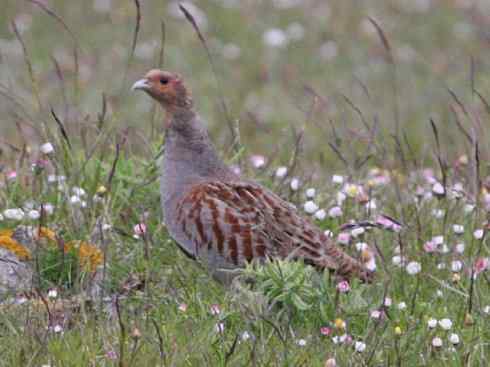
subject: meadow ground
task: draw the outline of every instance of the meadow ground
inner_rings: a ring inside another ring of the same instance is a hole
[[[360,1],[285,0],[255,1],[224,0],[185,2],[206,40],[212,64],[201,41],[174,1],[119,1],[3,0],[0,22],[0,254],[30,270],[31,287],[25,292],[0,288],[0,366],[331,366],[485,366],[489,364],[490,322],[488,215],[490,208],[489,132],[490,116],[490,2],[474,0]],[[208,122],[213,139],[228,162],[290,200],[345,249],[378,270],[374,284],[341,282],[300,263],[275,262],[245,270],[230,287],[223,287],[177,249],[162,224],[158,190],[158,165],[163,139],[163,113],[145,95],[130,93],[131,84],[155,65],[181,73],[193,91],[196,106]]]

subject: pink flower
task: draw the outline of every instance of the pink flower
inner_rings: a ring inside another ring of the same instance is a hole
[[[11,171],[7,172],[6,176],[8,180],[15,180],[17,177],[17,172],[15,171]]]
[[[348,282],[349,281],[342,280],[344,281],[340,281],[337,285],[337,290],[341,293],[346,293],[350,291],[350,286]]]
[[[337,241],[338,242],[345,245],[349,244],[350,240],[350,234],[346,232],[342,232],[338,234]]]
[[[425,252],[430,253],[432,253],[436,251],[437,249],[437,244],[433,241],[432,240],[425,242],[425,243],[423,247]]]
[[[331,335],[332,331],[332,329],[330,327],[324,326],[320,328],[320,331],[321,335],[326,336],[327,336]]]
[[[139,223],[135,225],[133,229],[135,234],[139,236],[144,235],[146,233],[147,229],[146,225],[143,223]]]
[[[117,351],[115,351],[111,349],[106,352],[106,358],[110,360],[117,360],[118,356],[116,352]]]
[[[401,229],[401,224],[388,217],[384,215],[379,215],[376,220],[376,224],[382,227],[387,230],[391,230],[395,232],[399,232]]]
[[[475,277],[479,274],[487,269],[488,269],[489,263],[489,258],[478,258],[475,262],[473,269],[473,273]]]
[[[179,311],[184,312],[186,312],[188,307],[186,303],[181,303],[178,307]]]

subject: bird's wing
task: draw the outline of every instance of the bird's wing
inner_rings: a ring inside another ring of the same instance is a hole
[[[211,181],[194,186],[179,203],[177,209],[177,221],[190,242],[194,244],[196,254],[204,248],[216,252],[227,261],[236,265],[242,265],[246,262],[267,257],[275,257],[296,259],[301,258],[306,262],[320,268],[329,268],[343,275],[352,275],[363,277],[368,273],[360,263],[343,252],[319,229],[306,219],[300,216],[295,207],[267,189],[255,183]]]

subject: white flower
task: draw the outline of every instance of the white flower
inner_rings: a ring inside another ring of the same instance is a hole
[[[324,235],[328,237],[328,238],[332,238],[333,236],[333,232],[329,230],[325,230],[324,233]]]
[[[482,229],[478,229],[474,231],[473,235],[475,239],[479,240],[483,238],[484,234],[484,230]]]
[[[440,327],[445,330],[450,330],[452,326],[452,321],[450,319],[446,318],[445,318],[438,321]]]
[[[445,191],[443,185],[438,182],[436,182],[432,187],[432,192],[437,195],[444,195]]]
[[[437,246],[442,245],[444,241],[444,237],[440,235],[439,236],[435,236],[432,238],[432,242]]]
[[[250,333],[248,331],[244,331],[241,335],[241,339],[242,341],[246,341],[250,339],[251,337]]]
[[[490,305],[488,305],[483,308],[483,312],[486,314],[490,314]]]
[[[215,331],[218,333],[223,333],[225,328],[224,323],[217,323],[215,326]]]
[[[377,267],[375,257],[373,256],[365,263],[364,264],[365,268],[372,272],[374,272],[375,271]]]
[[[360,341],[356,341],[354,347],[356,352],[362,353],[366,349],[366,345],[365,343]]]
[[[304,207],[304,211],[309,214],[313,214],[314,213],[319,209],[318,205],[314,202],[310,200],[306,202],[305,201]]]
[[[399,310],[404,310],[408,307],[407,306],[405,302],[400,302],[397,307],[398,307]]]
[[[323,209],[319,209],[321,210],[316,211],[314,215],[316,219],[321,220],[325,219],[326,215],[326,211]]]
[[[81,200],[79,196],[74,195],[72,196],[71,196],[69,200],[71,204],[80,204],[81,202]]]
[[[377,208],[376,200],[374,199],[369,200],[365,205],[365,208],[369,210],[376,210]]]
[[[250,158],[250,160],[254,168],[261,168],[265,165],[266,161],[265,157],[261,155],[252,155]]]
[[[343,176],[339,175],[333,175],[332,178],[332,183],[337,184],[341,184],[345,181],[344,180]]]
[[[346,195],[353,198],[357,196],[361,190],[361,189],[358,185],[348,183],[350,184],[346,184],[344,188],[344,191]]]
[[[357,251],[361,252],[367,249],[368,247],[367,243],[363,242],[359,242],[355,244],[355,247]]]
[[[4,217],[7,219],[13,220],[17,220],[19,221],[23,219],[24,218],[24,214],[23,210],[19,208],[14,208],[16,209],[6,209],[3,213]]]
[[[54,206],[50,203],[45,203],[42,207],[45,213],[45,214],[49,215],[53,214],[54,210]]]
[[[3,215],[0,213],[0,221],[3,221],[4,219]]]
[[[379,319],[381,316],[381,312],[378,310],[373,310],[370,315],[371,317],[371,318],[375,319]]]
[[[296,177],[291,180],[290,185],[291,190],[296,191],[299,189],[300,182],[298,178],[297,179]]]
[[[464,252],[465,248],[465,244],[463,243],[457,243],[455,247],[455,251],[460,254],[462,254]]]
[[[464,210],[465,214],[469,214],[470,213],[474,210],[475,206],[475,205],[470,204],[466,204],[464,207]]]
[[[446,268],[446,264],[442,263],[438,263],[437,265],[437,269],[440,270],[442,270]]]
[[[347,197],[343,192],[338,192],[336,195],[336,197],[337,205],[341,206]]]
[[[384,301],[384,306],[389,307],[392,305],[392,299],[388,297],[386,297]]]
[[[432,210],[432,214],[436,219],[440,219],[443,218],[445,214],[444,210],[440,209],[434,209]]]
[[[281,48],[287,45],[288,40],[286,35],[284,31],[278,28],[274,28],[267,30],[263,35],[263,41],[265,45],[276,48]]]
[[[63,329],[61,325],[57,324],[56,324],[53,329],[53,330],[55,333],[59,333],[63,331]]]
[[[357,237],[361,235],[365,232],[365,229],[362,227],[357,227],[359,228],[355,228],[351,231],[351,235],[354,237]]]
[[[282,178],[286,176],[288,169],[287,171],[287,167],[283,166],[279,167],[278,167],[275,173],[275,176],[278,178]]]
[[[329,217],[334,218],[342,216],[342,210],[339,206],[335,206],[335,207],[330,208],[328,212]]]
[[[406,270],[409,275],[414,275],[418,274],[421,270],[421,264],[415,261],[412,261],[408,263],[406,267]]]
[[[458,272],[462,270],[463,265],[462,261],[458,260],[455,260],[451,262],[451,270],[454,272]]]
[[[451,344],[456,345],[460,343],[460,339],[458,334],[453,333],[449,335],[449,340]]]
[[[461,225],[454,224],[453,227],[453,232],[456,234],[460,234],[464,233],[464,227],[465,226]]]
[[[430,330],[431,329],[432,329],[436,327],[438,322],[437,319],[436,319],[430,318],[432,319],[429,319],[427,323]]]
[[[313,198],[315,196],[316,192],[315,188],[308,188],[306,191],[306,197],[309,198]]]
[[[332,341],[334,344],[338,344],[339,342],[340,341],[338,336],[334,336],[333,338],[332,336]]]
[[[35,210],[30,210],[27,214],[30,219],[35,220],[40,218],[40,214],[39,211]]]
[[[48,142],[42,145],[41,144],[40,151],[44,154],[49,154],[53,152],[54,152],[54,148],[52,144]]]
[[[56,298],[58,295],[57,290],[55,289],[50,289],[48,292],[48,298]]]
[[[392,264],[398,266],[400,266],[402,263],[402,257],[400,255],[396,255],[392,257]]]
[[[303,347],[304,345],[305,347],[307,343],[305,339],[298,339],[296,343],[298,344],[296,345]]]
[[[82,197],[86,195],[86,193],[84,189],[80,187],[73,187],[72,189],[72,193],[77,196],[80,197]]]
[[[436,296],[440,298],[443,296],[443,293],[439,288],[436,292]]]
[[[439,337],[434,337],[432,340],[432,346],[437,348],[441,347],[443,343],[441,338]]]

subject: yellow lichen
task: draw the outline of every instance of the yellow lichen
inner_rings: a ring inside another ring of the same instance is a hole
[[[5,249],[11,252],[17,256],[20,260],[29,260],[31,257],[30,251],[25,247],[10,237],[11,236],[0,235],[0,247]]]
[[[89,266],[91,271],[95,271],[96,268],[103,263],[103,255],[102,251],[95,246],[84,241],[76,240],[75,241],[71,241],[65,244],[65,253],[74,249],[78,252],[77,253],[81,266]]]
[[[11,237],[13,235],[14,231],[11,229],[0,229],[0,237],[5,237],[3,236]]]
[[[56,236],[55,232],[50,229],[46,227],[40,227],[39,230],[38,234],[40,238],[46,238],[52,241],[55,241],[56,243]]]

